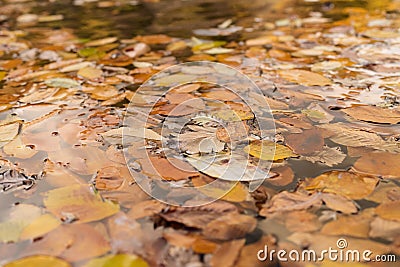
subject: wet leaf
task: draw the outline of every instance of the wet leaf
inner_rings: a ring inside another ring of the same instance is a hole
[[[35,155],[38,151],[29,146],[22,142],[22,140],[20,136],[18,136],[12,141],[5,145],[3,148],[4,153],[5,153],[10,156],[22,159],[25,159],[30,158]]]
[[[20,237],[22,240],[29,239],[33,239],[41,236],[49,232],[58,227],[61,223],[60,221],[53,216],[49,214],[44,214],[34,220],[22,230]]]
[[[318,162],[326,165],[331,167],[338,164],[342,163],[346,157],[346,154],[342,153],[340,147],[336,147],[332,148],[330,147],[324,146],[321,151],[305,156],[304,159],[313,163],[314,163]]]
[[[126,254],[118,254],[114,255],[108,255],[103,257],[90,260],[88,263],[83,266],[86,267],[106,267],[110,266],[117,267],[148,267],[149,265],[143,260],[137,256],[136,255]]]
[[[395,200],[397,201],[392,201],[381,203],[375,210],[376,214],[383,219],[389,220],[400,221],[400,200]]]
[[[3,146],[14,139],[18,134],[20,129],[21,123],[18,118],[15,118],[11,117],[9,118],[4,120],[0,122],[0,146]]]
[[[313,129],[305,130],[299,134],[290,134],[285,137],[285,143],[292,149],[294,153],[302,155],[307,155],[314,154],[322,150],[324,144],[324,140],[319,130]]]
[[[27,257],[13,261],[3,266],[6,267],[20,267],[31,266],[50,267],[71,267],[71,265],[65,261],[55,257],[51,256],[41,255],[36,255],[38,256],[33,256]]]
[[[395,154],[387,152],[375,152],[373,153],[368,153],[360,157],[354,164],[354,169],[358,172],[371,175],[376,175],[387,178],[396,178],[400,177],[400,166],[398,163],[400,159],[400,154]]]
[[[130,136],[149,139],[152,140],[161,140],[162,137],[158,134],[152,130],[146,128],[142,129],[138,128],[122,127],[119,128],[110,130],[106,132],[101,134],[105,139],[111,143],[116,143],[112,140],[117,139],[116,142],[122,143],[122,137],[125,136],[125,138]]]
[[[49,211],[62,220],[70,218],[76,219],[78,223],[82,223],[96,221],[110,216],[119,211],[119,205],[108,201],[103,201],[100,195],[92,191],[93,189],[88,185],[80,185],[78,184],[51,190],[47,192],[44,200],[44,204]]]
[[[347,172],[336,171],[332,171],[323,174],[315,178],[310,178],[306,179],[305,184],[305,189],[314,192],[318,191],[337,194],[351,199],[360,199],[364,198],[373,192],[378,182],[378,178],[374,177],[368,176]]]
[[[323,86],[332,84],[331,80],[319,74],[304,70],[282,70],[278,72],[281,77],[292,82],[307,86]]]
[[[322,194],[322,199],[326,206],[331,209],[337,211],[341,212],[345,214],[357,213],[358,210],[356,206],[353,201],[345,197],[338,195],[326,193]]]
[[[259,158],[263,160],[279,160],[291,157],[295,157],[298,156],[294,153],[287,147],[283,145],[277,144],[273,142],[269,141],[253,141],[252,143],[244,148],[244,151],[249,154],[255,157]]]
[[[400,111],[395,109],[391,110],[392,109],[385,109],[373,106],[357,106],[341,110],[348,115],[358,120],[362,120],[363,121],[379,123],[396,124],[400,122]]]

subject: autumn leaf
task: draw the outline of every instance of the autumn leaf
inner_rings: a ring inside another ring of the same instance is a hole
[[[67,262],[58,258],[52,256],[38,255],[37,256],[33,256],[27,257],[10,262],[4,265],[4,267],[20,267],[31,266],[52,267],[71,267],[71,265]]]
[[[306,179],[305,183],[304,188],[309,191],[314,192],[320,191],[329,193],[333,193],[352,199],[360,199],[364,198],[373,192],[378,182],[378,178],[370,176],[361,175],[349,172],[332,171],[323,174],[315,178],[310,178]]]
[[[293,70],[282,70],[278,72],[279,75],[285,79],[290,81],[296,83],[307,86],[323,86],[332,84],[331,80],[319,74],[312,72],[304,70],[295,69]]]
[[[381,123],[392,124],[396,124],[400,122],[400,111],[395,109],[386,109],[374,106],[357,106],[344,109],[342,111],[353,118],[364,121],[370,122]]]
[[[88,185],[82,185],[78,184],[51,190],[47,192],[44,200],[44,204],[49,211],[62,220],[69,220],[67,219],[77,220],[77,223],[82,223],[100,220],[116,213],[119,209],[119,205],[108,201],[103,201],[101,197],[98,193],[93,192],[93,189]]]
[[[108,255],[103,257],[90,260],[87,264],[84,265],[84,267],[105,267],[109,266],[120,267],[148,267],[149,265],[143,260],[137,256],[136,255],[124,254],[118,254],[114,255]]]
[[[298,156],[294,153],[287,147],[283,145],[277,144],[273,142],[269,141],[253,141],[252,143],[244,148],[244,151],[249,154],[255,157],[259,158],[263,160],[279,160],[291,157],[294,157]]]

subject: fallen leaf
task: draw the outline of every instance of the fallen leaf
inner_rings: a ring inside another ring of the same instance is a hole
[[[356,106],[351,108],[342,109],[343,112],[355,119],[370,122],[381,123],[392,124],[396,124],[400,122],[400,111],[393,109],[386,109],[374,106]]]
[[[33,239],[41,236],[53,230],[58,227],[61,223],[60,221],[53,216],[49,214],[44,214],[34,220],[22,230],[20,237],[20,239],[24,240],[29,239]]]
[[[101,78],[103,73],[101,69],[96,68],[88,66],[81,69],[77,72],[77,75],[87,79],[92,80],[96,79]]]
[[[372,238],[384,238],[384,239],[392,241],[400,230],[400,221],[386,220],[379,217],[375,217],[370,224],[370,228],[369,235]]]
[[[278,71],[278,74],[283,78],[291,82],[297,83],[306,86],[321,86],[330,85],[332,84],[331,80],[319,74],[304,70],[295,69],[293,70],[282,70]]]
[[[381,203],[375,210],[376,214],[383,219],[387,220],[400,221],[400,200],[395,200],[397,201],[392,201]]]
[[[228,213],[228,214],[221,216],[210,222],[204,227],[203,231],[203,235],[208,238],[212,239],[221,240],[231,240],[245,237],[245,235],[252,232],[256,228],[257,224],[257,220],[250,216],[240,214]]]
[[[315,178],[307,178],[304,184],[304,188],[309,191],[315,192],[322,191],[320,192],[332,193],[346,197],[352,199],[360,199],[364,198],[373,192],[379,180],[378,178],[364,175],[357,174],[349,172],[341,171],[331,171],[323,174]]]
[[[357,213],[358,211],[357,207],[356,206],[353,201],[343,196],[334,194],[327,193],[323,193],[321,198],[327,207],[333,210],[341,212],[345,214]]]
[[[118,267],[148,267],[149,265],[143,260],[137,256],[132,254],[118,254],[114,255],[109,255],[91,260],[82,267],[105,267],[109,266]]]
[[[345,215],[339,216],[339,218],[328,222],[322,227],[321,232],[323,234],[333,236],[350,236],[362,238],[367,238],[370,230],[370,223],[372,219],[372,216],[363,214],[351,215],[353,216]]]
[[[52,256],[40,255],[35,255],[37,256],[33,256],[27,257],[10,262],[4,265],[4,267],[20,267],[31,266],[50,267],[71,267],[71,265],[67,262],[58,258]]]
[[[77,220],[77,223],[82,223],[100,220],[116,213],[119,209],[119,205],[108,201],[103,201],[100,195],[92,191],[93,189],[88,185],[82,185],[78,184],[51,190],[47,192],[44,200],[44,204],[49,211],[62,220],[66,220],[70,218]]]
[[[119,39],[116,37],[106,37],[108,38],[99,39],[87,42],[85,45],[88,46],[102,46],[108,44],[113,43]]]
[[[235,240],[228,242],[223,243],[220,247],[217,248],[212,257],[210,263],[211,267],[231,267],[235,266],[235,262],[241,250],[245,243],[245,239],[237,239],[239,240]]]
[[[400,160],[400,154],[396,154],[387,152],[374,152],[372,153],[368,153],[361,156],[354,164],[354,169],[358,172],[370,175],[377,175],[386,178],[400,178],[400,166],[398,163]]]
[[[326,146],[324,146],[321,151],[314,153],[310,155],[304,156],[304,159],[313,163],[318,162],[326,165],[330,167],[342,163],[346,157],[346,154],[342,153],[340,147],[333,147],[333,148]]]
[[[45,80],[45,84],[50,87],[69,88],[79,88],[80,86],[80,84],[76,81],[72,79],[68,78],[53,78]]]
[[[265,141],[254,141],[249,145],[245,147],[244,146],[244,151],[252,156],[256,157],[263,160],[279,160],[291,157],[295,157],[298,156],[294,153],[287,147],[283,145],[277,144],[273,142],[264,140]]]
[[[316,153],[322,150],[324,145],[324,141],[323,137],[319,131],[315,129],[306,129],[300,134],[290,134],[285,137],[285,143],[292,149],[294,153],[302,155],[308,155]]]

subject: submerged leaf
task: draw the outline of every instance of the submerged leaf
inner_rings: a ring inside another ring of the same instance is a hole
[[[84,267],[138,267],[148,267],[149,265],[143,260],[137,256],[136,255],[124,254],[118,254],[114,255],[109,255],[102,257],[90,260],[87,264],[84,265]]]

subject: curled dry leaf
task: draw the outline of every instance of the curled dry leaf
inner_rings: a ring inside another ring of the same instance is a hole
[[[83,184],[83,185],[78,184],[51,190],[47,192],[44,200],[44,204],[49,211],[62,220],[68,220],[70,219],[77,220],[77,223],[82,223],[100,220],[116,213],[119,209],[119,205],[108,201],[103,201],[101,197],[98,193],[93,192],[93,189],[88,185]]]
[[[364,198],[373,192],[379,180],[378,178],[370,176],[362,175],[354,173],[342,171],[330,171],[319,176],[315,178],[310,178],[306,179],[303,186],[307,190],[313,192],[321,192],[332,193],[346,197],[352,199],[362,199]]]

